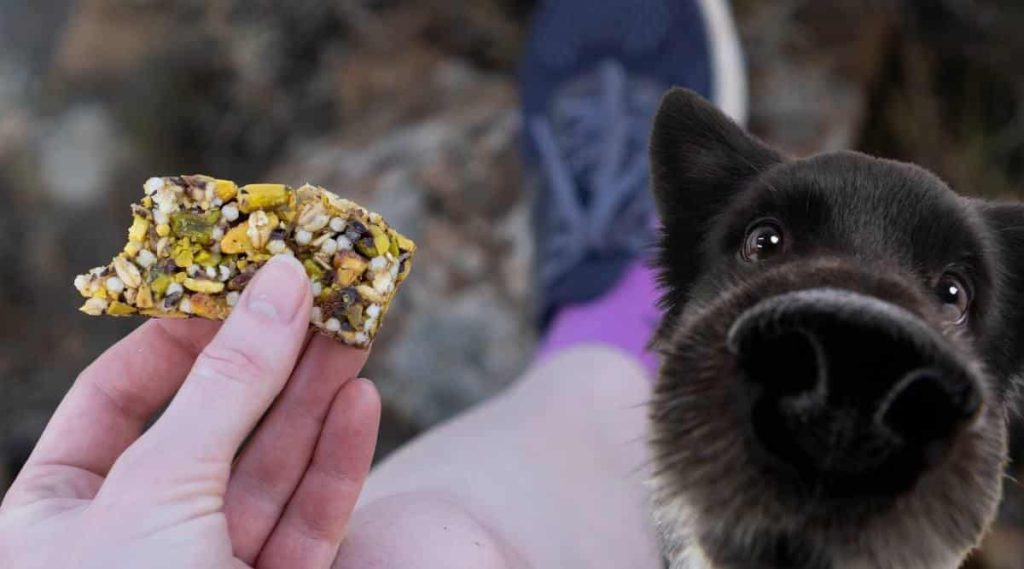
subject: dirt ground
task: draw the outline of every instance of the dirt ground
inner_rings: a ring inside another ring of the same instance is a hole
[[[529,200],[521,185],[515,68],[528,18],[529,0],[359,0],[0,0],[0,268],[0,455],[0,489],[21,460],[79,369],[139,322],[88,319],[75,311],[78,300],[70,283],[76,271],[103,262],[101,253],[119,247],[130,201],[150,174],[202,171],[242,180],[313,181],[355,198],[380,211],[422,245],[418,263],[367,369],[384,394],[385,414],[380,456],[431,425],[497,392],[525,367],[534,345]],[[909,2],[856,0],[738,0],[734,3],[750,71],[751,129],[795,155],[853,147],[920,163],[935,170],[963,193],[1020,198],[1024,153],[1023,8],[1014,0]],[[999,569],[1024,567],[1024,494],[1017,483],[1024,473],[1013,464],[1001,521],[973,566]]]

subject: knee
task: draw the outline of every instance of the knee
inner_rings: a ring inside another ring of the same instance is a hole
[[[652,383],[646,372],[634,359],[615,349],[596,345],[579,347],[567,350],[536,367],[513,390],[519,397],[539,402],[558,416],[568,412],[576,413],[581,421],[604,420],[609,412],[616,416],[620,411],[640,406],[649,399]]]
[[[391,496],[372,502],[355,513],[348,533],[334,565],[334,569],[355,568],[372,568],[519,569],[526,566],[505,541],[453,498],[423,491],[415,491]]]

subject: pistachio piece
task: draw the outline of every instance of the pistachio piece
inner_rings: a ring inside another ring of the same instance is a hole
[[[135,297],[134,305],[141,309],[146,308],[152,308],[154,305],[151,288],[150,286],[144,283],[139,288]]]
[[[339,286],[346,287],[353,285],[361,278],[369,265],[368,261],[357,253],[350,251],[340,251],[334,254],[332,265],[336,268],[335,281]]]
[[[128,233],[128,238],[130,242],[136,242],[140,243],[144,241],[150,224],[148,220],[136,214],[133,218],[133,222]]]
[[[238,192],[238,201],[240,212],[249,213],[258,210],[272,209],[287,203],[292,189],[283,184],[249,184],[241,187]]]
[[[307,275],[312,279],[316,280],[320,280],[324,275],[324,271],[314,260],[310,259],[306,259],[303,261],[303,265],[306,270]]]
[[[127,316],[135,313],[136,309],[132,306],[128,304],[116,301],[110,303],[107,308],[106,313],[113,316]]]
[[[185,238],[175,242],[172,247],[171,254],[175,264],[178,267],[186,268],[194,264],[194,257],[192,245],[189,239]]]
[[[215,195],[225,203],[235,198],[238,192],[238,187],[234,182],[229,180],[218,179],[214,181],[214,188]]]
[[[173,283],[173,279],[168,274],[160,274],[154,278],[150,284],[150,288],[158,295],[163,296],[167,290],[169,286]]]
[[[362,305],[357,303],[350,306],[345,313],[345,319],[352,328],[357,330],[362,328],[364,321],[364,310]]]
[[[416,246],[414,242],[408,238],[397,232],[393,232],[394,237],[398,244],[398,249],[403,252],[414,253],[416,250]],[[395,254],[396,258],[399,255]]]
[[[188,277],[184,279],[182,284],[187,289],[195,292],[206,293],[217,293],[221,291],[225,288],[225,284],[222,282]]]
[[[247,233],[248,229],[247,225],[239,225],[229,230],[221,241],[220,245],[222,253],[229,254],[239,254],[253,248],[248,238]]]
[[[165,310],[158,308],[154,308],[152,309],[140,310],[140,314],[147,316],[154,317],[181,319],[189,318],[189,315],[173,310]]]
[[[191,312],[200,317],[219,320],[227,318],[230,309],[225,299],[201,293],[197,293],[190,296]]]
[[[367,228],[367,234],[360,238],[355,244],[355,249],[370,259],[382,255],[390,249],[390,241],[384,231],[379,227],[375,225],[369,225]]]
[[[289,192],[287,203],[276,209],[277,212],[281,220],[288,224],[293,224],[297,215],[296,202],[296,198],[294,192]]]
[[[179,238],[188,238],[192,243],[207,244],[212,240],[212,234],[220,215],[218,211],[211,211],[206,213],[186,211],[181,211],[170,214],[170,225],[172,233]]]
[[[217,265],[221,262],[222,257],[220,253],[216,253],[204,250],[203,250],[194,256],[194,263],[198,264],[204,267],[213,267]]]
[[[397,258],[400,254],[400,249],[398,241],[398,234],[394,230],[389,228],[387,231],[387,234],[389,238],[390,244],[388,251],[392,257]]]
[[[127,257],[134,258],[138,254],[142,247],[140,243],[136,241],[129,241],[125,246],[123,250]]]

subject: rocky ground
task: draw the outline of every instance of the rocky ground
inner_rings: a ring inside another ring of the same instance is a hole
[[[0,470],[0,485],[29,447],[78,369],[138,322],[87,319],[73,310],[78,300],[70,284],[76,271],[105,260],[99,255],[120,245],[129,203],[148,174],[199,170],[242,180],[314,181],[367,203],[417,240],[423,251],[366,371],[385,395],[383,453],[416,433],[499,390],[525,366],[534,344],[527,196],[521,189],[518,156],[519,127],[514,72],[530,2],[509,0],[454,2],[443,0],[0,0],[0,277],[0,448],[10,464]],[[736,0],[735,5],[751,73],[751,128],[796,155],[851,146],[916,161],[937,170],[961,190],[989,195],[1018,195],[1024,163],[1024,75],[1019,71],[1024,13],[1012,0],[912,3],[859,0]],[[1024,541],[1024,498],[1011,478],[1003,520],[975,566],[993,568],[1019,567]]]

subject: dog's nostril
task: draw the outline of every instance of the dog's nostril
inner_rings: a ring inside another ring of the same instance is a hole
[[[876,414],[876,422],[910,444],[925,444],[948,437],[960,424],[974,416],[981,404],[980,394],[973,382],[956,374],[944,373],[935,369],[918,369],[910,372],[896,384],[881,403]]]

